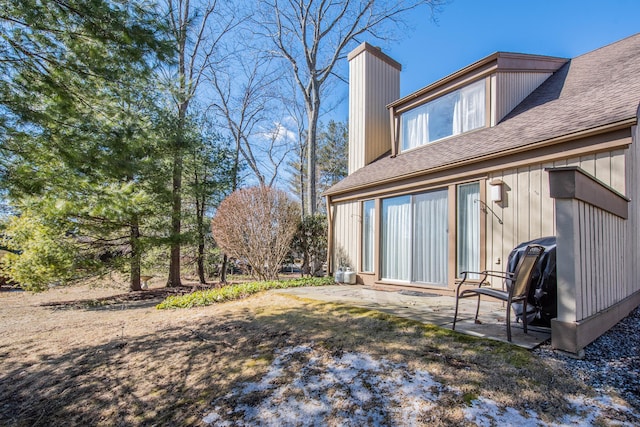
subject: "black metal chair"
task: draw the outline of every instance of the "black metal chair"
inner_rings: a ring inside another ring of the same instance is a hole
[[[463,280],[457,285],[456,292],[456,304],[452,329],[455,330],[460,299],[465,298],[478,297],[475,319],[476,324],[478,320],[480,301],[482,296],[498,299],[507,303],[506,311],[507,333],[508,342],[511,342],[511,324],[510,320],[511,308],[512,303],[520,301],[523,305],[522,317],[523,321],[524,333],[527,333],[527,300],[534,270],[537,263],[540,257],[544,251],[544,247],[537,245],[531,245],[526,248],[524,253],[521,257],[513,273],[486,270],[481,272],[462,272]],[[498,277],[504,280],[507,290],[503,290],[482,286],[490,283],[486,280],[490,277]],[[469,285],[468,279],[470,274],[479,274],[481,279],[476,288],[460,289],[465,285]]]

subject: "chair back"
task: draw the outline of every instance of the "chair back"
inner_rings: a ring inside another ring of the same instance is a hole
[[[540,257],[544,251],[544,247],[537,245],[531,245],[526,248],[525,252],[519,261],[514,274],[515,277],[511,287],[511,299],[514,300],[523,299],[527,297],[532,276],[536,265]]]

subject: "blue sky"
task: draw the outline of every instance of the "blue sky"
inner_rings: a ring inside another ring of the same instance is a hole
[[[383,43],[369,41],[382,47],[383,51],[402,64],[401,83],[401,96],[411,93],[433,82],[497,51],[537,54],[572,58],[634,34],[640,32],[640,0],[453,0],[438,13],[436,23],[430,21],[425,11],[413,14],[413,19],[408,23],[413,29],[402,39]],[[338,120],[347,120],[347,98],[338,109]]]

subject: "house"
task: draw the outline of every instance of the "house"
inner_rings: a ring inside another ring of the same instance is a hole
[[[329,273],[347,265],[356,271],[358,283],[376,287],[415,288],[453,295],[456,280],[461,271],[504,270],[509,253],[519,243],[546,236],[557,236],[558,316],[551,321],[552,346],[576,354],[640,304],[640,205],[640,132],[637,125],[640,96],[640,33],[573,59],[497,52],[409,95],[399,98],[400,64],[366,42],[350,52],[349,175],[325,193],[329,218]]]

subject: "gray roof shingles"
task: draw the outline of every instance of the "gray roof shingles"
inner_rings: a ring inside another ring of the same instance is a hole
[[[431,169],[477,158],[571,134],[585,130],[596,128],[636,117],[640,96],[640,33],[620,41],[575,58],[560,68],[522,102],[496,126],[460,135],[427,145],[398,155],[394,158],[386,156],[362,168],[327,190],[326,195],[337,194],[357,188],[420,173],[428,174]]]

